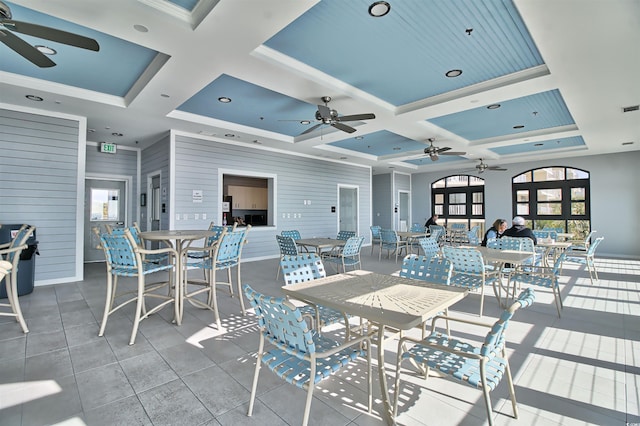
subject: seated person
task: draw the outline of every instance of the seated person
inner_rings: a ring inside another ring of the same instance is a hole
[[[437,221],[439,217],[437,214],[435,214],[430,218],[429,218],[425,224],[425,227],[428,231],[430,225],[438,225],[437,222]]]
[[[507,221],[504,219],[497,219],[493,224],[486,232],[480,245],[486,247],[488,239],[494,239],[501,238],[503,234],[507,228]]]
[[[531,238],[535,244],[537,244],[537,240],[534,234],[531,229],[527,228],[525,224],[526,222],[524,218],[519,216],[515,216],[512,221],[512,227],[508,229],[504,232],[503,236],[518,237],[524,237]]]
[[[234,217],[235,222],[237,225],[238,226],[246,226],[246,224],[243,218],[239,216],[238,217]]]

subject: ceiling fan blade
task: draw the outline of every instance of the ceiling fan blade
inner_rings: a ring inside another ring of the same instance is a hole
[[[307,129],[298,136],[302,135],[307,134],[315,130],[319,127],[323,125],[325,123],[319,123]]]
[[[322,119],[326,119],[330,120],[331,118],[331,112],[330,108],[324,105],[317,105],[318,107],[318,112],[321,118]]]
[[[371,119],[375,119],[375,114],[371,113],[366,113],[362,114],[358,114],[352,115],[340,116],[336,118],[336,121],[342,121],[340,122],[349,121],[357,121]]]
[[[356,131],[356,129],[347,125],[343,124],[339,122],[334,122],[336,123],[331,123],[331,126],[348,133],[352,133]]]
[[[93,39],[68,32],[52,28],[25,22],[10,20],[1,21],[5,27],[14,31],[28,35],[53,41],[93,51],[99,51],[99,44]]]
[[[28,43],[6,30],[4,31],[0,31],[0,41],[20,55],[34,64],[41,68],[52,67],[56,65],[55,62],[51,61],[50,59]]]
[[[488,168],[489,170],[498,171],[507,171],[507,169],[499,166],[489,166]]]
[[[455,156],[466,155],[466,152],[455,152],[452,151],[448,152],[440,152],[441,155],[450,155]]]
[[[449,147],[441,147],[443,148],[438,148],[435,150],[439,155],[439,153],[443,153],[452,149]]]

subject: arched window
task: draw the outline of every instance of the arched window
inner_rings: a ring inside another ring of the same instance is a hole
[[[484,179],[478,177],[467,175],[453,175],[439,180],[431,184],[431,188],[433,213],[445,220],[445,226],[449,226],[454,223],[465,223],[468,229],[476,225],[480,225],[483,229],[485,219],[484,214],[485,210],[484,205]]]
[[[575,238],[585,237],[590,232],[590,173],[583,170],[568,167],[555,166],[530,170],[512,178],[512,189],[513,211],[514,215],[523,216],[528,220],[533,229],[554,228],[560,228],[567,232],[573,233]]]

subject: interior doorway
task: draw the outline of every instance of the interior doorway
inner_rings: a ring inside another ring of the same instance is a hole
[[[106,232],[106,226],[117,227],[125,226],[128,220],[127,216],[128,206],[127,193],[129,181],[125,179],[90,178],[85,180],[84,245],[84,262],[99,262],[105,260],[103,249],[98,248],[100,241],[92,228],[98,228],[100,232]]]
[[[354,231],[358,236],[358,187],[344,186],[338,185],[339,197],[339,210],[338,214],[339,220],[338,227],[338,231]]]
[[[410,212],[409,203],[409,192],[405,191],[399,191],[399,199],[398,220],[399,220],[397,229],[402,232],[410,230],[411,225],[410,221],[410,217],[409,210]]]

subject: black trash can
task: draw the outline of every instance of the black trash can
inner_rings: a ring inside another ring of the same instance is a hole
[[[28,247],[21,252],[18,266],[17,279],[17,290],[18,296],[26,295],[32,292],[34,288],[35,270],[35,259],[38,252],[38,242],[36,239],[36,231],[34,230],[33,234],[27,239],[26,243]],[[11,242],[13,238],[12,231],[14,231],[13,234],[22,227],[22,224],[2,224],[0,227],[0,244]],[[4,280],[0,286],[0,298],[7,298],[6,287]]]

